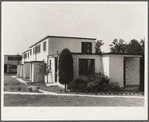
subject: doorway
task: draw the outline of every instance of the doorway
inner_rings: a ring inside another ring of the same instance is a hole
[[[124,86],[133,85],[139,85],[140,83],[140,58],[128,57],[126,58],[125,56],[124,61]]]

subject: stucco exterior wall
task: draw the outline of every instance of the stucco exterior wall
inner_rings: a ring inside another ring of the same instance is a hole
[[[28,51],[23,54],[22,55],[22,64],[24,64],[24,62],[29,61],[30,61],[30,52]],[[27,53],[27,57],[25,58],[24,59],[24,54]],[[29,52],[29,56],[28,58],[28,54]]]
[[[26,74],[26,68],[24,63],[23,68],[23,78],[25,78]]]
[[[110,66],[109,61],[109,56],[102,56],[102,60],[103,66],[102,64],[103,68],[103,73],[109,77],[109,64]]]
[[[74,71],[74,75],[72,83],[71,81],[68,86],[70,87],[74,85],[75,80],[79,78],[80,77],[87,80],[88,78],[88,76],[80,75],[79,74],[79,59],[95,59],[95,72],[99,72],[103,73],[103,70],[102,57],[98,55],[75,55],[74,53],[73,58],[74,64],[73,65]]]
[[[17,76],[20,76],[20,65],[17,65]]]
[[[126,70],[126,79],[125,77],[126,81],[126,85],[139,85],[140,83],[140,58],[127,58],[125,59],[126,65],[125,64],[126,68],[125,72]]]
[[[68,48],[71,52],[80,53],[81,53],[82,49],[81,51],[82,46],[82,42],[92,42],[92,53],[95,53],[95,40],[84,39],[80,39],[66,38],[54,38],[50,37],[49,40],[49,55],[56,55],[58,53],[59,55],[64,48]]]
[[[20,77],[23,77],[23,65],[20,65]]]
[[[32,50],[32,55],[30,56],[30,60],[33,61],[43,61],[43,60],[47,61],[48,52],[49,48],[48,50],[49,46],[48,48],[49,44],[47,43],[49,43],[48,39],[49,40],[48,38],[38,44],[32,47],[31,46]],[[35,54],[33,54],[33,48],[36,46],[37,46],[40,45],[40,52]],[[46,42],[46,51],[43,50],[43,43]]]
[[[30,63],[24,63],[23,68],[23,78],[29,79],[30,77]]]
[[[111,78],[111,81],[114,81],[119,83],[120,87],[123,87],[124,85],[124,73],[123,72],[124,68],[122,67],[124,67],[123,60],[123,56],[121,55],[111,55],[113,56],[109,56],[109,78]]]

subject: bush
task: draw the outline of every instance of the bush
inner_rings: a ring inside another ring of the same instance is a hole
[[[107,76],[101,73],[93,73],[95,74],[91,74],[89,77],[89,82],[87,86],[88,86],[88,90],[91,92],[104,91],[106,90],[107,85],[108,85],[110,80],[109,79]]]
[[[118,82],[112,82],[110,81],[106,88],[106,91],[118,91],[120,87]]]
[[[88,81],[85,80],[81,78],[75,80],[75,85],[74,89],[79,91],[84,92],[88,89],[87,88]]]
[[[89,77],[89,80],[87,81],[81,78],[80,78],[76,80],[75,81],[75,85],[74,90],[76,90],[82,92],[90,92],[95,93],[103,91],[103,92],[106,91],[118,91],[119,89],[119,84],[116,82],[109,81],[111,80],[105,75],[101,73],[93,73],[95,74],[91,74]]]
[[[21,91],[21,87],[18,87],[17,90],[20,91]]]

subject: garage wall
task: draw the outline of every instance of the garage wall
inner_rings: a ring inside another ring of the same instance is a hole
[[[109,56],[102,56],[103,68],[103,70],[104,74],[108,76],[109,78]]]
[[[120,87],[123,87],[124,86],[124,82],[122,81],[124,81],[123,72],[123,65],[124,67],[123,62],[123,56],[121,55],[111,55],[113,56],[109,56],[109,63],[110,61],[109,66],[109,78],[111,78],[111,80],[119,83]]]

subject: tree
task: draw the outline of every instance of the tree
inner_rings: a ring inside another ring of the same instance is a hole
[[[114,39],[112,43],[112,44],[109,45],[110,47],[111,52],[114,53],[125,53],[126,49],[125,51],[126,44],[124,44],[124,40],[122,39],[119,40],[119,41],[116,39]]]
[[[137,40],[134,39],[133,38],[127,46],[127,48],[126,52],[129,53],[135,54],[136,53],[141,53],[142,51],[142,54],[144,49],[142,48],[145,48],[140,45],[143,44],[143,40],[142,39],[140,44]]]
[[[40,72],[44,72],[42,73],[47,77],[47,81],[46,81],[48,84],[48,76],[50,72],[51,74],[51,69],[49,68],[51,65],[46,63],[44,59],[43,62],[43,64],[38,65],[40,66],[39,69]]]
[[[102,53],[101,48],[101,47],[104,43],[103,44],[102,40],[97,40],[95,48],[95,53],[97,54],[101,54]]]
[[[73,80],[73,73],[74,75],[73,68],[73,58],[71,52],[66,48],[67,49],[63,49],[60,55],[59,62],[59,82],[64,85],[65,85],[65,93],[66,91],[66,85]]]

